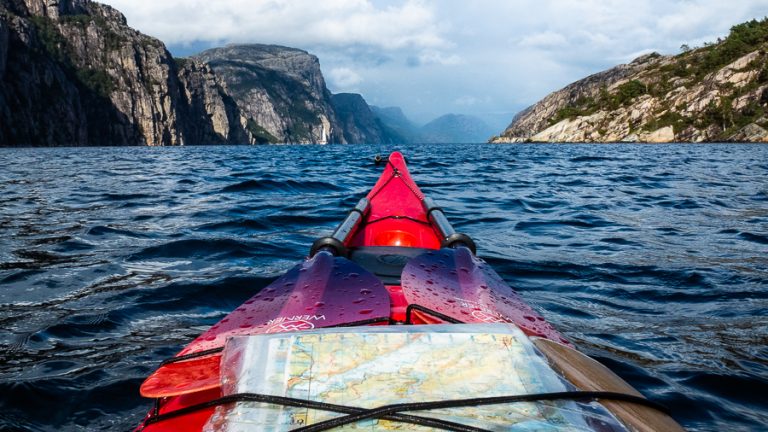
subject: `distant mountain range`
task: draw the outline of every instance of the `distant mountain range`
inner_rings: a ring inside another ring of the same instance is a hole
[[[385,127],[402,138],[401,142],[416,143],[474,143],[485,142],[494,134],[494,130],[481,119],[473,116],[457,114],[446,114],[422,126],[418,126],[406,117],[400,108],[396,107],[383,108],[372,106],[372,110]]]
[[[173,58],[161,41],[138,32],[127,25],[125,17],[112,7],[87,0],[0,0],[0,146],[161,145],[290,143],[384,143],[485,141],[489,134],[480,120],[463,116],[447,116],[422,127],[415,126],[396,108],[371,108],[359,94],[331,94],[326,85],[317,57],[299,49],[270,45],[238,45],[208,50],[189,58]]]
[[[643,56],[626,65],[621,65],[578,81],[550,95],[517,115],[501,136],[494,138],[491,142],[711,142],[715,141],[768,142],[768,19],[735,25],[726,39],[694,49],[683,46],[681,55],[665,56],[654,53]]]

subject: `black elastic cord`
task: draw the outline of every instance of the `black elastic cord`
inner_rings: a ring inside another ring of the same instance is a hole
[[[432,226],[428,221],[424,221],[419,219],[407,216],[395,215],[389,215],[391,216],[386,216],[370,221],[366,222],[366,225],[370,225],[386,220],[394,219],[399,220],[403,219],[412,221],[421,224],[421,225]]]
[[[170,364],[198,358],[220,353],[223,351],[224,347],[219,347],[217,348],[211,349],[171,358],[165,360],[160,363],[160,367]]]
[[[143,431],[147,427],[153,424],[214,407],[239,402],[256,402],[282,406],[313,409],[352,415],[367,412],[365,409],[285,397],[256,394],[244,393],[226,396],[203,403],[147,418],[139,431]],[[491,432],[487,430],[448,421],[404,414],[382,415],[380,419],[429,427],[456,432]]]
[[[385,416],[406,411],[420,411],[451,408],[472,407],[490,405],[529,402],[564,400],[599,399],[628,402],[646,406],[664,413],[670,414],[666,407],[639,396],[622,393],[610,392],[576,391],[545,393],[524,395],[466,399],[431,402],[395,404],[372,409],[356,414],[348,415],[291,430],[294,432],[313,432],[326,431],[338,427],[363,420],[381,418]]]
[[[256,402],[284,406],[313,409],[348,414],[345,416],[295,429],[291,432],[319,432],[368,419],[381,419],[432,427],[445,430],[463,432],[486,432],[486,430],[441,420],[401,414],[410,411],[424,411],[440,409],[470,407],[516,403],[564,400],[604,400],[628,402],[645,406],[669,415],[669,410],[662,405],[639,396],[624,393],[592,391],[561,392],[479,398],[429,402],[393,404],[372,409],[365,409],[285,397],[246,393],[226,396],[207,402],[151,417],[145,420],[141,430],[152,424],[221,405],[239,402]]]

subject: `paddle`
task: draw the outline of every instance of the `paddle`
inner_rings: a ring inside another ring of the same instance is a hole
[[[184,360],[163,365],[142,383],[141,396],[153,398],[181,395],[215,388],[220,385],[219,366],[221,349],[228,338],[234,336],[307,330],[315,328],[365,324],[388,320],[390,311],[389,294],[378,278],[347,259],[333,256],[330,252],[320,251],[312,258],[296,266],[243,304],[189,344],[177,356]],[[195,353],[203,353],[203,357],[195,357]],[[206,355],[208,350],[215,350]]]
[[[527,304],[501,278],[487,263],[473,255],[467,247],[461,246],[454,249],[450,248],[427,252],[412,259],[403,269],[401,279],[402,289],[408,304],[407,320],[412,322],[414,317],[424,322],[431,323],[443,321],[467,323],[513,323],[530,335],[543,337],[558,342],[570,345],[560,334]]]

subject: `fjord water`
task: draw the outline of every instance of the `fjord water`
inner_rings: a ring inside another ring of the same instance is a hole
[[[382,146],[264,146],[246,147],[0,149],[0,415],[0,430],[131,430],[152,405],[138,396],[139,383],[164,360],[305,256],[313,239],[328,234],[379,177],[371,157],[393,150]],[[581,350],[596,357],[655,401],[666,404],[685,427],[700,431],[762,430],[768,422],[768,229],[768,145],[536,145],[499,146],[479,145],[408,146],[403,149],[416,182],[443,206],[456,227],[476,239],[481,257]]]

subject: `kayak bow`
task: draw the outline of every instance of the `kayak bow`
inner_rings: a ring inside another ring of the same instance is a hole
[[[155,405],[136,431],[267,430],[326,430],[343,427],[481,431],[486,430],[539,430],[607,430],[676,431],[683,430],[659,406],[648,400],[605,367],[582,354],[529,305],[485,262],[476,256],[476,245],[470,237],[454,230],[440,207],[424,195],[411,177],[401,153],[392,153],[379,180],[330,236],[319,239],[311,246],[310,257],[255,295],[160,366],[141,386],[141,395],[155,400]],[[301,387],[307,376],[328,373],[310,389]],[[279,377],[292,390],[265,392]],[[322,384],[335,380],[334,391],[317,393]],[[439,394],[430,394],[433,379],[441,382]],[[314,365],[295,376],[288,373],[303,365]],[[508,394],[520,382],[524,394]],[[396,395],[386,396],[388,384]],[[354,389],[345,388],[354,380]]]

